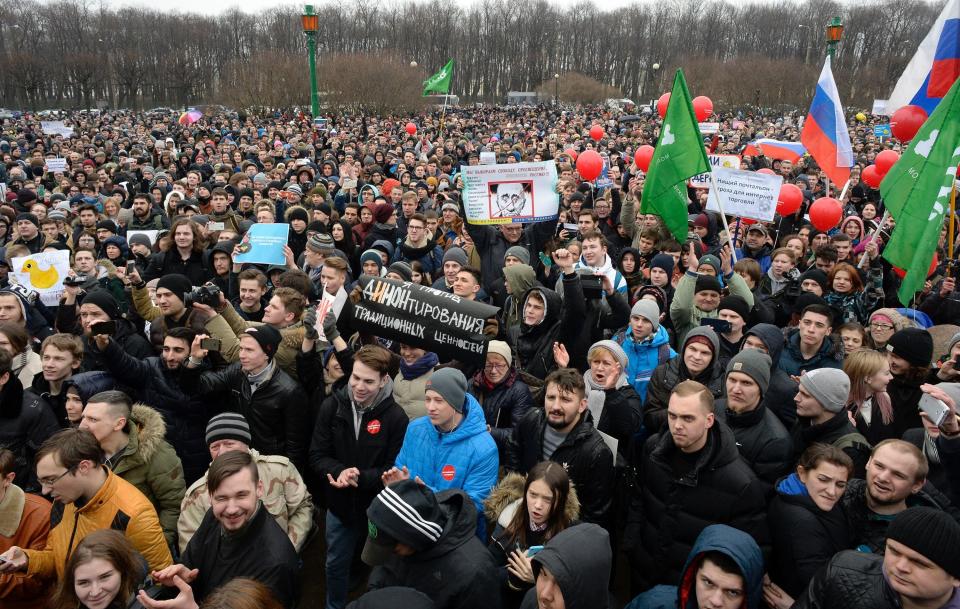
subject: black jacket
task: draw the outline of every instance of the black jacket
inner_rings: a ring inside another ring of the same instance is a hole
[[[189,569],[199,569],[199,574],[191,584],[196,602],[202,603],[204,598],[219,587],[236,578],[247,577],[267,586],[276,598],[287,608],[292,607],[297,600],[299,560],[293,545],[285,532],[261,504],[244,531],[231,535],[225,535],[219,522],[214,518],[212,509],[208,509],[199,527],[182,554],[180,562]]]
[[[791,470],[794,463],[791,435],[779,420],[765,405],[765,398],[754,410],[738,414],[728,409],[726,399],[715,401],[715,413],[717,419],[727,424],[734,434],[741,457],[761,480],[772,489],[773,484]]]
[[[690,375],[683,360],[683,355],[681,352],[678,356],[656,367],[651,377],[643,410],[643,424],[648,433],[653,434],[659,433],[665,426],[667,419],[667,408],[670,394],[675,386],[685,380],[695,380],[705,385],[712,393],[715,399],[719,399],[724,395],[725,387],[725,376],[723,368],[717,364],[716,359],[699,375],[695,377]]]
[[[182,378],[182,385],[188,394],[201,396],[222,392],[229,395],[229,401],[221,411],[239,412],[245,417],[250,427],[252,439],[250,446],[263,454],[287,456],[300,470],[305,467],[308,448],[307,438],[309,433],[306,395],[300,385],[276,365],[272,376],[261,384],[256,392],[252,392],[247,375],[237,362],[222,370],[202,372],[198,369],[184,368]]]
[[[507,375],[499,384],[488,390],[484,383],[482,370],[473,377],[469,391],[477,400],[483,408],[486,422],[501,454],[501,461],[505,462],[506,451],[514,428],[528,410],[534,406],[530,387],[520,379],[517,370],[511,367]]]
[[[538,292],[545,303],[546,310],[544,320],[536,326],[531,326],[522,322],[506,329],[508,341],[516,358],[515,366],[530,375],[543,380],[556,366],[553,354],[553,342],[563,343],[567,334],[565,319],[566,314],[561,297],[554,291],[537,285],[524,293],[522,297],[521,310],[531,292]]]
[[[38,492],[40,488],[35,475],[34,457],[43,442],[61,427],[49,405],[35,393],[24,389],[17,377],[11,374],[9,379],[0,392],[0,447],[11,451],[15,457],[14,470],[16,474],[16,484],[28,492]]]
[[[853,547],[848,524],[838,503],[828,512],[819,508],[807,494],[793,494],[782,488],[777,490],[768,510],[768,524],[772,539],[772,559],[768,569],[771,579],[794,598],[798,598],[816,573],[837,553]]]
[[[769,385],[765,395],[765,404],[779,419],[788,430],[792,427],[796,420],[797,416],[794,399],[798,391],[798,383],[791,378],[785,371],[779,368],[778,364],[784,349],[785,341],[782,329],[769,323],[755,324],[744,336],[754,335],[763,342],[771,359],[772,363]]]
[[[366,523],[366,508],[383,486],[381,480],[382,474],[393,466],[402,445],[409,419],[392,397],[392,380],[382,389],[384,397],[379,403],[363,412],[359,424],[359,433],[355,430],[353,406],[348,387],[342,387],[324,400],[320,407],[310,447],[309,460],[311,469],[324,483],[327,507],[342,521],[349,524]],[[326,482],[327,473],[336,480],[343,470],[353,466],[360,470],[358,486],[344,489],[334,488]]]
[[[461,490],[446,490],[435,495],[445,520],[440,538],[433,547],[407,557],[391,556],[385,564],[374,569],[369,579],[370,590],[394,586],[414,587],[434,600],[436,609],[487,609],[500,607],[500,589],[493,558],[476,535],[477,513],[472,500]]]
[[[150,262],[142,277],[146,281],[174,273],[184,275],[190,279],[193,286],[201,286],[213,277],[213,272],[207,263],[207,255],[203,252],[192,252],[190,258],[183,260],[175,247],[168,251],[155,254],[151,257]]]
[[[138,332],[136,328],[130,321],[123,318],[115,320],[117,331],[112,337],[112,341],[116,344],[134,360],[140,361],[155,355],[154,349],[146,337]],[[106,369],[107,363],[101,353],[85,334],[80,336],[84,347],[84,354],[79,372],[85,372]]]
[[[764,488],[762,483],[740,457],[733,433],[723,423],[716,423],[710,428],[707,444],[699,452],[689,472],[678,477],[673,464],[680,454],[668,429],[649,438],[641,451],[634,451],[633,469],[638,488],[632,498],[624,541],[631,563],[635,587],[645,590],[655,584],[675,585],[698,536],[710,524],[725,524],[749,533],[765,551],[769,549]]]
[[[581,505],[581,520],[604,525],[612,504],[615,478],[614,467],[614,456],[594,427],[590,412],[585,410],[580,421],[555,450],[550,460],[562,464],[576,488]],[[529,410],[520,421],[514,431],[508,453],[507,469],[525,474],[535,465],[543,460],[543,437],[547,423],[544,408],[538,407]]]
[[[871,453],[871,446],[850,422],[847,416],[843,413],[839,413],[823,424],[814,425],[809,418],[799,417],[790,432],[793,442],[794,457],[793,462],[797,462],[804,451],[814,443],[830,444],[842,449],[854,461],[854,477],[865,477],[866,465]]]
[[[606,390],[603,410],[596,425],[597,430],[616,438],[618,442],[618,451],[625,459],[631,443],[635,434],[640,433],[642,414],[642,403],[639,396],[632,385],[628,384],[619,388]]]
[[[556,535],[532,560],[534,573],[538,575],[542,567],[546,567],[556,580],[563,594],[565,609],[606,609],[612,606],[608,586],[612,564],[612,553],[609,537],[606,531],[593,524],[582,524],[568,528]],[[528,592],[521,609],[534,609],[538,607],[535,588]]]
[[[879,416],[874,416],[868,430],[871,435],[870,440],[876,439],[878,441],[889,438],[900,439],[908,429],[922,428],[918,407],[920,399],[923,394],[920,387],[926,380],[912,381],[900,376],[893,376],[887,387],[887,392],[890,398],[893,411],[893,421],[888,425],[884,425]]]
[[[604,299],[585,299],[580,275],[574,273],[562,275],[562,285],[565,316],[569,323],[575,324],[576,331],[570,333],[565,344],[570,357],[569,367],[584,371],[587,367],[586,357],[590,346],[603,339],[605,330],[616,331],[629,323],[631,309],[626,296],[615,291],[612,295],[605,295]]]
[[[792,609],[899,609],[901,605],[899,597],[889,586],[883,573],[883,555],[869,554],[848,550],[840,553],[833,557],[824,569],[817,573],[805,591],[798,596]]]

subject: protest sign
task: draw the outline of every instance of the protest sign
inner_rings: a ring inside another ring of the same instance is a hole
[[[887,102],[889,100],[875,99],[874,98],[871,113],[875,115],[885,115],[887,114],[886,110]]]
[[[741,120],[734,120],[731,124],[732,129],[737,130],[744,128],[745,124],[745,122]]]
[[[720,212],[719,200],[722,205],[722,210],[726,215],[745,217],[768,222],[774,219],[779,192],[783,181],[782,176],[765,174],[750,171],[720,167],[713,170],[716,187],[709,192],[706,210]]]
[[[41,126],[42,132],[46,135],[60,135],[64,137],[71,137],[73,134],[73,129],[65,125],[64,121],[41,121]]]
[[[874,125],[874,136],[881,138],[892,138],[891,124],[883,124],[881,125]]]
[[[11,259],[12,271],[10,275],[13,282],[37,292],[44,305],[51,306],[57,306],[63,293],[63,278],[67,276],[70,269],[70,255],[68,251],[59,250],[40,253]]]
[[[284,223],[262,224],[258,223],[252,225],[239,244],[240,253],[234,257],[234,262],[239,264],[246,263],[255,263],[273,265],[284,265],[286,261],[283,250],[287,243],[289,231],[289,224]]]
[[[361,300],[354,305],[353,322],[357,330],[424,349],[438,354],[441,361],[455,359],[484,366],[488,339],[483,333],[486,320],[497,313],[497,307],[461,298],[456,295],[413,283],[363,275],[357,280],[362,289]]]
[[[60,172],[62,173],[67,171],[67,159],[63,158],[47,158],[46,161],[47,168],[49,172]]]
[[[740,160],[739,156],[735,155],[708,155],[707,156],[710,166],[715,169],[719,167],[735,169],[739,168]],[[693,177],[688,180],[688,185],[694,188],[710,189],[710,173],[704,173]]]
[[[482,165],[496,165],[496,154],[491,151],[481,151],[479,163]]]
[[[128,244],[132,236],[140,234],[144,235],[150,240],[151,246],[155,245],[159,231],[157,230],[129,230],[126,236]]]
[[[720,128],[720,122],[703,122],[699,123],[700,134],[714,134],[719,132]]]
[[[537,222],[554,219],[558,216],[559,197],[556,191],[557,175],[555,162],[548,162],[486,165],[464,167],[464,204],[468,221],[473,224],[496,224]]]

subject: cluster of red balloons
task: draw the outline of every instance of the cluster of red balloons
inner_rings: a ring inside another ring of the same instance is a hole
[[[874,164],[867,167],[861,172],[861,180],[873,189],[879,188],[881,182],[889,171],[900,158],[900,154],[892,150],[884,150],[877,155]]]
[[[692,100],[693,107],[696,117],[699,122],[705,122],[713,113],[713,102],[709,97],[703,96],[698,96]],[[671,94],[669,92],[662,95],[657,102],[657,111],[661,118],[665,118]]]
[[[927,113],[923,108],[913,105],[907,105],[897,110],[891,117],[890,126],[892,135],[903,142],[911,141],[915,136],[927,118]]]
[[[576,168],[581,178],[586,181],[591,181],[596,179],[601,174],[603,167],[603,160],[597,152],[593,150],[586,150],[579,155],[576,159]]]

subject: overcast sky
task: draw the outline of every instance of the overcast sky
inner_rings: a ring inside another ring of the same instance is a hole
[[[165,11],[193,12],[205,14],[216,14],[238,6],[245,12],[257,12],[280,6],[294,5],[301,7],[309,2],[303,1],[281,0],[245,0],[241,2],[234,0],[205,0],[201,2],[187,3],[182,0],[103,0],[104,4],[110,7],[130,6],[145,7]],[[602,4],[604,10],[612,10],[632,3],[638,0],[593,0],[596,5]],[[583,0],[552,0],[551,4],[567,7]],[[457,0],[460,5],[471,5],[478,0]],[[390,0],[386,0],[383,4],[391,4]],[[648,2],[652,0],[639,0],[640,2]],[[318,0],[315,5],[322,4]]]

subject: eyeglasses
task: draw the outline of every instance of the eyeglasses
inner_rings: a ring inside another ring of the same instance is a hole
[[[873,329],[886,331],[893,330],[894,326],[887,324],[872,322],[870,325]]]
[[[501,364],[489,363],[485,365],[485,370],[490,371],[503,371],[509,368],[507,364]]]
[[[42,478],[38,480],[44,486],[51,487],[64,477],[74,471],[75,467],[71,467],[66,470],[61,474],[53,478]]]

